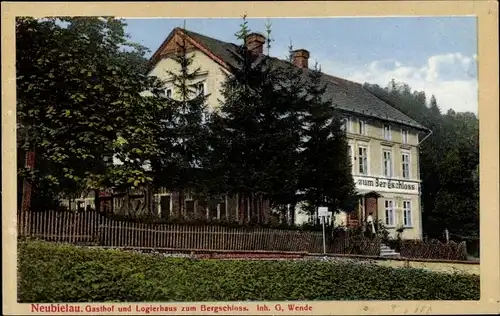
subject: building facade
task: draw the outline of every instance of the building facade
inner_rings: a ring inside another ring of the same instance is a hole
[[[419,140],[418,131],[413,128],[399,124],[393,124],[371,118],[357,117],[348,117],[346,129],[352,166],[352,172],[357,191],[362,195],[359,201],[359,206],[356,214],[348,215],[342,212],[336,216],[337,222],[348,224],[352,219],[363,223],[367,216],[371,213],[375,221],[380,220],[394,237],[397,228],[404,227],[403,238],[420,239],[422,236],[420,198],[420,178],[418,160],[418,144]]]
[[[337,225],[362,225],[371,212],[375,220],[380,220],[394,236],[398,227],[404,227],[403,238],[418,239],[422,237],[420,198],[419,146],[419,138],[425,137],[429,130],[362,88],[360,84],[326,74],[321,79],[326,86],[326,96],[334,101],[336,107],[344,116],[344,125],[348,139],[354,181],[360,197],[357,210],[349,213],[343,212],[332,215],[329,221]],[[174,97],[176,92],[169,80],[168,71],[174,71],[180,66],[172,59],[180,42],[184,40],[190,54],[193,58],[192,69],[199,68],[203,71],[196,80],[199,85],[199,90],[208,95],[208,106],[212,109],[218,108],[221,97],[220,91],[222,83],[238,62],[233,58],[237,52],[237,45],[225,42],[176,27],[152,56],[150,75],[155,76],[166,82],[165,93]],[[252,32],[247,39],[247,49],[255,55],[262,55],[265,38],[261,35]],[[305,49],[295,50],[293,61],[294,65],[307,71],[308,67],[309,52]],[[294,223],[299,224],[312,220],[311,216],[303,214],[297,208]],[[225,213],[220,211],[213,214]]]
[[[346,112],[344,121],[352,167],[352,173],[356,189],[360,196],[356,211],[348,213],[341,211],[326,220],[335,226],[356,226],[365,223],[367,216],[371,214],[375,221],[381,221],[391,235],[395,237],[397,228],[404,228],[403,237],[409,239],[422,239],[419,159],[419,130],[409,126],[387,122],[376,118],[350,115]],[[297,224],[315,220],[315,216],[304,215],[298,208],[296,218]]]

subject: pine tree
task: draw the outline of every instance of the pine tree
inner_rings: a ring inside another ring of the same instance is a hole
[[[255,168],[254,152],[258,145],[255,139],[257,120],[255,109],[256,92],[251,87],[250,81],[252,74],[250,56],[246,49],[246,40],[249,33],[248,23],[244,15],[240,29],[235,35],[242,43],[238,48],[238,53],[233,54],[240,64],[231,71],[232,75],[227,75],[221,90],[222,98],[219,111],[212,113],[210,121],[213,149],[211,153],[211,174],[213,178],[217,178],[220,189],[219,193],[224,192],[231,196],[239,196],[238,202],[239,210],[238,218],[240,222],[244,216],[240,199],[249,196],[255,187],[251,184],[254,182]]]
[[[241,42],[238,53],[234,56],[239,62],[239,66],[234,68],[231,75],[227,77],[223,85],[222,93],[223,99],[219,113],[214,114],[211,119],[212,131],[216,131],[213,154],[213,176],[218,175],[220,179],[224,179],[224,189],[231,195],[239,195],[239,221],[246,221],[250,216],[252,220],[262,220],[262,201],[273,196],[279,181],[279,167],[276,161],[280,158],[282,145],[279,133],[283,133],[276,110],[279,105],[277,88],[278,72],[272,63],[272,59],[266,56],[256,56],[246,49],[247,36],[250,32],[244,16],[239,32],[235,34]]]
[[[311,213],[315,211],[318,206],[326,206],[334,213],[340,210],[352,211],[356,197],[354,182],[352,176],[350,163],[348,157],[348,150],[346,136],[341,127],[340,115],[334,110],[332,101],[324,98],[326,88],[321,82],[321,72],[316,63],[314,70],[310,74],[307,89],[309,97],[309,110],[305,118],[305,142],[303,146],[301,164],[302,174],[300,180],[300,189],[304,192],[303,199],[306,203],[305,210]]]
[[[173,57],[179,68],[178,70],[166,71],[174,88],[171,95],[166,102],[166,106],[161,114],[163,125],[159,130],[162,141],[160,147],[163,156],[157,159],[156,166],[158,172],[157,185],[164,186],[173,191],[179,191],[179,206],[177,218],[184,216],[184,199],[186,191],[195,192],[206,190],[202,185],[207,182],[202,179],[204,172],[206,157],[208,153],[207,136],[208,127],[205,121],[207,114],[207,96],[204,92],[204,84],[200,80],[201,68],[191,69],[195,55],[188,55],[185,33],[181,32],[181,41],[176,43],[178,47],[177,52]]]
[[[281,211],[284,217],[288,216],[288,224],[292,225],[295,221],[295,207],[301,197],[298,194],[300,171],[300,155],[304,131],[303,127],[305,115],[309,109],[309,105],[306,87],[307,78],[305,71],[293,65],[293,47],[290,42],[288,62],[279,62],[278,71],[280,80],[277,86],[277,100],[272,104],[275,106],[268,106],[274,113],[269,116],[276,123],[268,125],[276,127],[273,131],[269,131],[275,136],[271,143],[274,147],[275,152],[269,152],[269,160],[275,163],[268,165],[268,174],[274,177],[272,192],[272,204],[274,208]]]

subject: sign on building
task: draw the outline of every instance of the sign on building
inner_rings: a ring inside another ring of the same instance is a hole
[[[355,176],[354,179],[355,185],[358,190],[369,190],[391,192],[397,193],[418,194],[419,192],[419,181],[409,181],[393,179],[376,177],[363,177]]]

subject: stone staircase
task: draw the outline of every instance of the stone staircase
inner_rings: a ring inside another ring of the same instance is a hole
[[[399,258],[400,256],[400,254],[396,252],[388,246],[382,243],[380,249],[380,255],[381,257],[392,258]]]

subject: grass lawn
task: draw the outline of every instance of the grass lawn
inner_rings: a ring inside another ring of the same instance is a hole
[[[439,273],[407,268],[396,269],[374,265],[318,261],[263,261],[197,260],[182,258],[173,258],[113,250],[86,249],[70,245],[61,245],[38,241],[19,241],[18,246],[18,301],[43,303],[54,302],[101,302],[206,301],[331,300],[479,300],[479,276],[460,274]]]

